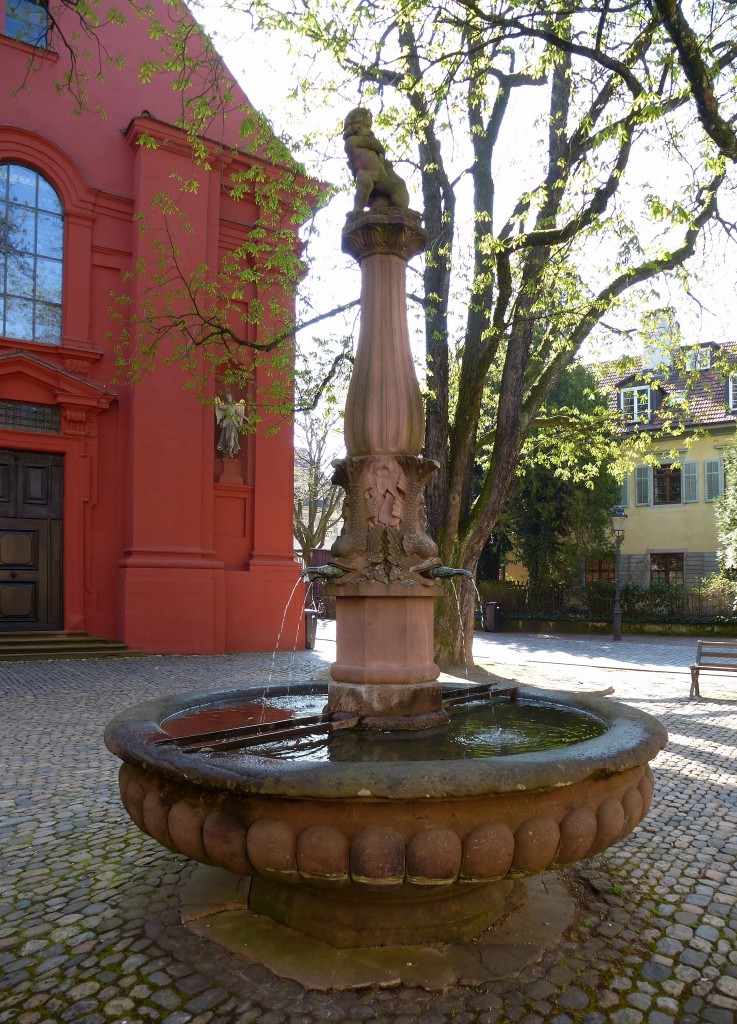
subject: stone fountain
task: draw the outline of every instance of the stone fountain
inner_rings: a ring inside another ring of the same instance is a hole
[[[436,465],[420,456],[424,431],[422,399],[412,364],[407,325],[405,279],[407,261],[425,247],[420,217],[408,208],[406,189],[372,132],[369,113],[359,108],[345,119],[346,152],[356,181],[356,202],[343,231],[342,248],[361,264],[361,328],[345,414],[346,458],[336,464],[335,481],[345,489],[344,526],[325,569],[337,606],[337,654],[329,685],[270,686],[166,698],[127,710],[108,726],[105,743],[122,761],[120,789],[124,806],[138,827],[167,848],[250,878],[249,909],[340,948],[461,940],[474,935],[506,913],[519,897],[519,879],[599,853],[628,834],[646,814],[654,791],[649,762],[668,740],[662,726],[650,716],[602,698],[582,698],[529,688],[442,687],[433,657],[433,600],[446,570],[426,529],[423,490]],[[488,753],[485,736],[497,731],[502,707],[521,724],[544,712],[546,734],[572,719],[587,726],[564,745]]]

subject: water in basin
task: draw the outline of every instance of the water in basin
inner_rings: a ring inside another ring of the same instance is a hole
[[[549,703],[497,698],[450,709],[450,722],[440,728],[411,733],[352,730],[310,733],[296,738],[263,741],[231,754],[237,758],[239,753],[268,758],[325,762],[367,762],[457,760],[521,754],[567,746],[597,737],[606,731],[606,725],[594,715]],[[161,725],[169,734],[180,736],[292,718],[298,715],[319,715],[324,706],[326,696],[324,692],[290,696],[282,694],[264,702],[245,702],[218,708],[201,708],[186,715],[168,719]]]

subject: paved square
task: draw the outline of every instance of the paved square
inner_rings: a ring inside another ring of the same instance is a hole
[[[0,739],[0,1021],[15,1024],[137,1024],[144,1021],[171,1024],[391,1021],[395,1024],[461,1024],[521,1021],[525,1024],[666,1024],[671,1021],[734,1024],[737,1019],[737,690],[728,678],[703,676],[701,701],[687,700],[694,639],[627,637],[618,645],[605,638],[476,634],[475,658],[499,674],[542,685],[584,690],[615,688],[614,697],[656,714],[670,732],[670,743],[655,763],[656,795],[649,817],[618,846],[568,873],[578,897],[577,920],[569,937],[513,978],[431,994],[411,986],[346,993],[311,993],[196,937],[179,923],[181,893],[196,866],[140,834],[125,814],[117,794],[117,761],[103,748],[103,727],[120,709],[157,695],[273,680],[323,678],[334,651],[329,630],[322,630],[315,652],[270,655],[8,663],[0,665],[3,730]]]

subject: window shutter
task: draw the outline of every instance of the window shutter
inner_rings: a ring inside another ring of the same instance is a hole
[[[651,470],[649,466],[637,466],[635,469],[635,505],[650,505],[650,484]]]
[[[698,464],[692,461],[682,463],[682,498],[683,502],[698,502]]]
[[[621,484],[619,503],[624,507],[629,507],[629,474],[624,477],[624,478]]]
[[[712,501],[722,494],[722,474],[721,461],[718,459],[704,460],[705,501]]]

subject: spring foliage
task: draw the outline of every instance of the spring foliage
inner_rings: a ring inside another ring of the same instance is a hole
[[[444,563],[473,569],[504,507],[526,437],[535,427],[551,388],[585,345],[606,339],[609,324],[627,318],[627,306],[653,302],[652,290],[667,278],[685,287],[685,268],[705,235],[732,228],[720,219],[718,199],[728,179],[726,155],[707,130],[673,35],[654,4],[554,3],[531,0],[410,0],[399,6],[384,1],[258,1],[261,26],[287,33],[295,45],[331,57],[333,71],[325,78],[314,63],[294,92],[313,108],[321,95],[342,96],[353,106],[357,84],[384,136],[393,133],[393,156],[406,159],[430,240],[415,297],[422,312],[427,362],[426,455],[442,465],[428,489],[429,518]],[[704,10],[694,4],[691,23],[719,116],[728,121],[734,113],[735,11],[730,4]],[[437,618],[438,657],[445,662],[461,660],[453,597],[447,597]],[[571,421],[560,442],[597,444],[589,423]],[[468,626],[472,620],[471,591],[463,599]]]

